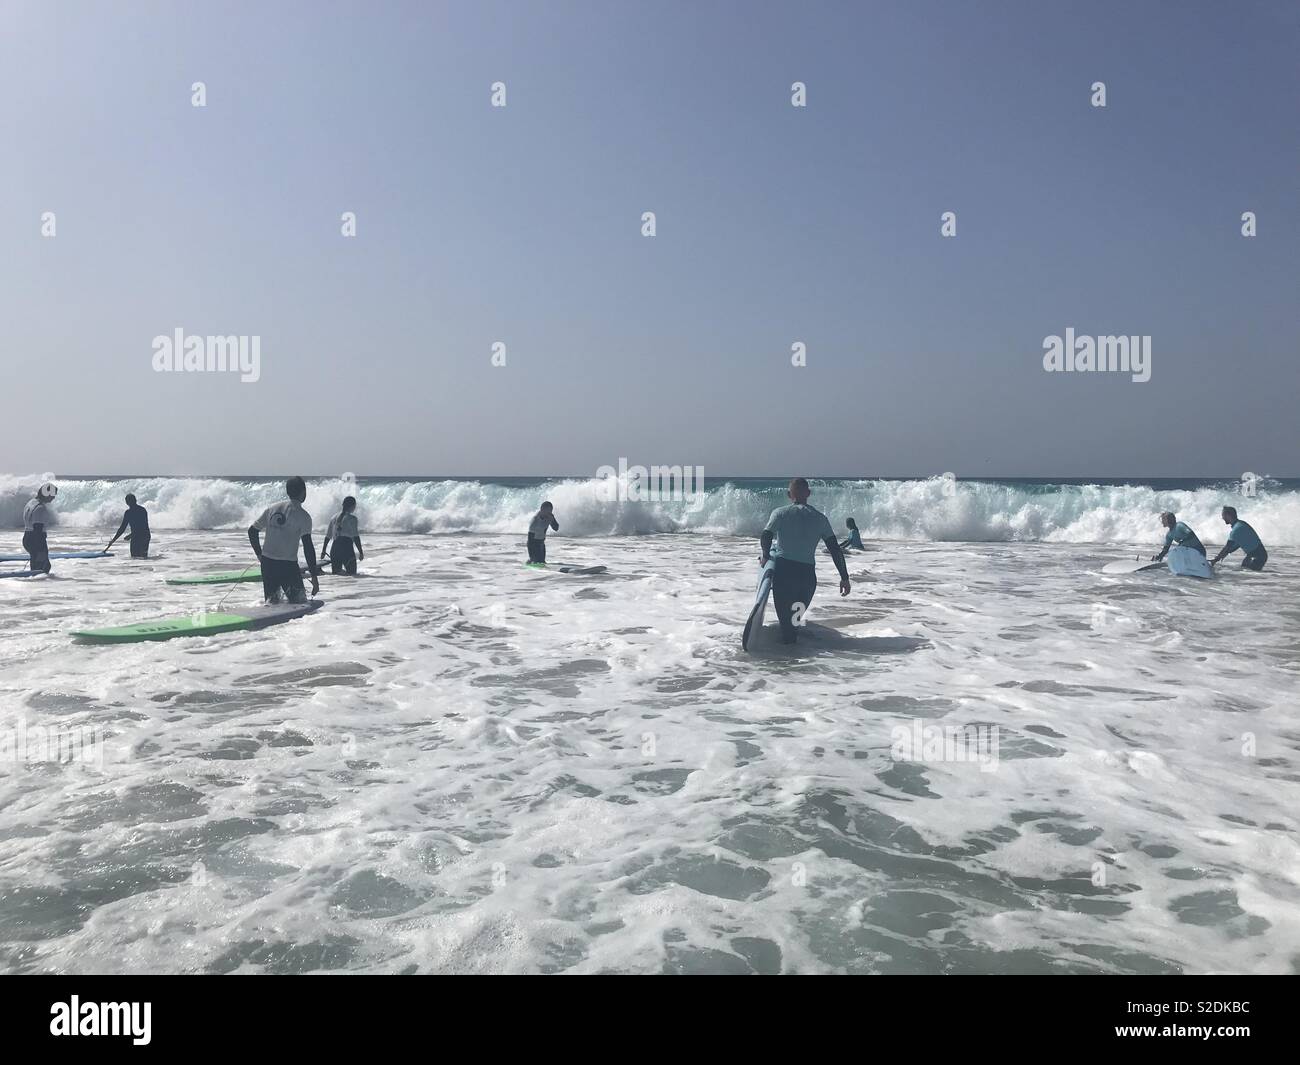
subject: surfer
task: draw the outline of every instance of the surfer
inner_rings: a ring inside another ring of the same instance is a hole
[[[364,560],[364,553],[359,535],[358,521],[355,515],[356,497],[348,496],[343,500],[341,512],[330,520],[322,548],[322,556],[328,555],[331,562],[331,570],[334,575],[345,574],[356,577],[358,559]],[[333,553],[328,552],[331,539],[335,542]]]
[[[285,483],[287,499],[266,509],[248,529],[249,540],[261,564],[261,573],[266,601],[273,603],[281,601],[281,590],[292,604],[307,601],[297,555],[299,543],[303,546],[313,597],[319,593],[318,575],[320,571],[311,537],[312,519],[302,506],[306,496],[306,486],[302,477],[294,476]],[[260,542],[260,532],[266,532],[265,547]]]
[[[1205,556],[1206,550],[1193,530],[1183,522],[1178,521],[1175,514],[1171,512],[1163,512],[1160,517],[1162,525],[1168,529],[1162,550],[1156,555],[1152,556],[1152,561],[1158,562],[1163,560],[1171,548],[1176,545],[1190,547]]]
[[[126,494],[125,499],[127,509],[118,530],[105,548],[105,552],[112,548],[114,542],[129,528],[130,556],[134,558],[147,558],[151,535],[146,508],[138,505],[135,494]]]
[[[553,513],[553,504],[549,501],[544,501],[530,523],[528,531],[527,548],[530,563],[546,564],[546,552],[545,539],[548,529],[558,531],[559,527]]]
[[[802,612],[807,610],[816,589],[815,551],[819,540],[825,543],[840,575],[840,595],[848,596],[851,586],[843,553],[829,521],[825,515],[808,504],[810,489],[806,479],[796,478],[790,482],[787,493],[792,503],[773,511],[761,536],[762,564],[775,560],[772,578],[772,591],[783,643],[796,643],[796,624],[802,624]],[[801,609],[801,620],[797,623],[793,616],[796,605]]]
[[[1216,564],[1227,555],[1239,549],[1243,550],[1245,556],[1242,562],[1242,568],[1258,571],[1262,570],[1268,558],[1268,554],[1257,533],[1248,523],[1239,519],[1235,508],[1226,506],[1222,509],[1221,516],[1224,523],[1230,526],[1229,539],[1211,564]]]
[[[42,572],[48,575],[52,568],[49,556],[46,528],[51,521],[52,517],[49,507],[57,494],[57,487],[52,483],[47,482],[40,487],[36,495],[26,505],[23,512],[24,533],[22,540],[23,548],[29,553],[29,567],[31,572]]]
[[[859,530],[853,517],[849,517],[846,521],[849,532],[848,538],[840,542],[839,546],[842,550],[850,548],[859,549],[864,549]]]

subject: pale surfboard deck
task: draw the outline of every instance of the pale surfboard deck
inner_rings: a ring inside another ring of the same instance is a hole
[[[1214,570],[1204,555],[1190,547],[1178,546],[1171,549],[1166,558],[1169,570],[1177,576],[1187,576],[1205,579],[1212,579],[1215,575]]]
[[[770,597],[775,561],[771,559],[760,571],[756,588],[755,601],[742,632],[742,650],[749,651],[759,642],[764,623],[767,604]]]

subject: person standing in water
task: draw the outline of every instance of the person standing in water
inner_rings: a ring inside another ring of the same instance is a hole
[[[1156,555],[1152,556],[1152,561],[1162,561],[1171,548],[1176,545],[1189,547],[1199,552],[1202,556],[1206,556],[1206,550],[1193,530],[1184,523],[1178,521],[1175,514],[1171,512],[1163,512],[1160,517],[1162,525],[1168,529],[1162,550]]]
[[[23,512],[24,533],[22,540],[23,549],[29,553],[29,566],[31,571],[49,574],[52,568],[49,556],[46,529],[53,519],[49,507],[57,494],[57,486],[48,482],[40,487],[36,495],[26,505]]]
[[[135,494],[126,494],[125,499],[127,508],[119,528],[105,548],[106,553],[129,526],[130,557],[135,558],[147,558],[151,535],[146,508],[138,505]]]
[[[539,510],[530,523],[528,532],[527,547],[530,563],[546,564],[546,550],[545,539],[548,529],[558,531],[559,527],[553,513],[553,504],[549,501],[544,501]]]
[[[302,506],[306,496],[306,486],[303,478],[295,476],[286,481],[287,500],[266,509],[248,529],[250,543],[261,564],[261,572],[266,600],[271,603],[281,602],[281,591],[292,604],[306,602],[306,595],[298,562],[298,545],[302,545],[311,581],[312,596],[319,594],[317,559],[311,537],[312,519]],[[262,546],[259,535],[262,531],[266,533],[266,543]]]
[[[331,570],[334,575],[345,574],[356,577],[358,559],[364,560],[364,553],[360,539],[358,521],[355,515],[356,497],[348,496],[343,500],[341,513],[330,520],[322,548],[322,555],[328,555],[331,562]],[[330,540],[334,540],[334,551],[329,553]]]
[[[1210,564],[1216,564],[1227,555],[1239,549],[1245,552],[1242,568],[1258,571],[1263,569],[1268,557],[1267,551],[1255,530],[1247,523],[1239,519],[1235,508],[1225,506],[1221,513],[1222,519],[1230,528],[1228,541]]]
[[[810,488],[806,479],[798,478],[790,482],[787,493],[792,503],[773,511],[761,536],[763,566],[774,558],[772,593],[784,644],[796,643],[798,626],[816,590],[815,552],[818,541],[825,543],[840,575],[840,595],[848,596],[851,586],[843,553],[829,521],[824,514],[809,505]],[[794,618],[796,607],[800,608],[799,621]]]
[[[864,548],[856,522],[853,517],[849,517],[846,521],[849,532],[848,538],[840,542],[840,546],[841,550],[851,548],[860,550]]]

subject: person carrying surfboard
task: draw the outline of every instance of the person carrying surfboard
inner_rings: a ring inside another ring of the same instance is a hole
[[[544,501],[529,525],[527,544],[528,556],[531,563],[546,564],[546,552],[545,539],[548,529],[558,531],[559,527],[553,513],[553,504],[549,501]]]
[[[1211,561],[1211,565],[1217,564],[1221,559],[1239,549],[1246,553],[1241,567],[1256,571],[1263,570],[1268,554],[1257,533],[1249,524],[1239,519],[1235,508],[1226,506],[1222,509],[1221,516],[1224,523],[1230,526],[1229,539],[1216,557]]]
[[[772,591],[783,643],[791,644],[797,641],[797,624],[794,617],[795,608],[800,607],[800,622],[816,590],[816,548],[819,540],[825,543],[840,575],[840,595],[848,596],[851,586],[843,553],[829,521],[825,515],[808,504],[810,489],[806,478],[796,478],[790,482],[787,493],[791,503],[773,511],[761,536],[762,565],[774,560]]]
[[[49,575],[52,568],[49,556],[46,528],[53,518],[49,507],[57,494],[57,486],[48,482],[40,487],[36,495],[26,505],[23,512],[24,533],[22,540],[23,549],[29,553],[29,567],[31,572],[42,572]]]
[[[295,476],[286,481],[287,500],[266,509],[248,529],[249,540],[261,564],[261,574],[266,600],[271,603],[281,602],[281,591],[292,604],[306,602],[306,595],[298,561],[298,545],[302,545],[311,581],[312,597],[319,593],[318,575],[320,571],[311,537],[312,519],[302,506],[306,496],[306,486],[303,478]],[[261,532],[266,532],[265,546],[259,541]]]
[[[135,558],[147,558],[151,535],[146,509],[138,505],[134,494],[126,494],[125,499],[127,508],[119,528],[105,548],[106,553],[129,526],[131,531],[128,538],[130,542],[130,557]]]
[[[839,546],[842,550],[850,548],[859,549],[864,549],[859,530],[853,517],[849,517],[846,521],[849,532],[847,539],[841,541]]]
[[[364,560],[364,553],[359,536],[358,520],[355,515],[356,497],[348,496],[343,500],[341,512],[329,521],[321,555],[330,557],[332,574],[356,576],[358,559]],[[335,542],[333,554],[328,551],[331,539]]]
[[[1152,556],[1152,561],[1157,562],[1162,561],[1173,546],[1177,545],[1192,548],[1205,557],[1206,550],[1193,530],[1183,522],[1178,521],[1175,514],[1171,512],[1163,512],[1160,517],[1162,525],[1168,529],[1162,550],[1156,555]]]

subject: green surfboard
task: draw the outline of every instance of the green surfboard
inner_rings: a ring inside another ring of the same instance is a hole
[[[198,613],[188,616],[155,619],[123,626],[74,631],[71,635],[80,641],[92,643],[127,643],[164,640],[184,636],[205,636],[234,631],[254,630],[294,619],[313,612],[324,604],[314,600],[299,604],[268,604],[217,613]]]
[[[165,582],[170,585],[203,585],[248,582],[261,582],[261,576],[260,567],[254,567],[250,570],[221,572],[188,577],[170,578]]]

